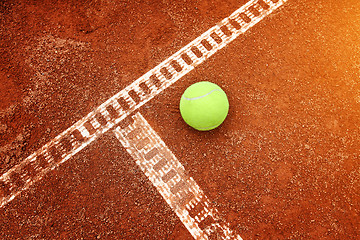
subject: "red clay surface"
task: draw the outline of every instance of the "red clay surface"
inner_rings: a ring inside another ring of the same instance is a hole
[[[360,161],[360,123],[360,2],[356,0],[339,1],[333,0],[289,0],[286,4],[144,106],[139,110],[158,133],[236,232],[246,239],[360,239]],[[1,1],[0,6],[0,174],[4,173],[112,96],[245,3],[246,1],[118,1],[33,1]],[[193,238],[110,131],[49,174],[0,210],[0,239],[191,239]],[[230,115],[219,129],[208,132],[198,132],[185,125],[179,113],[178,105],[181,94],[191,84],[201,80],[213,81],[227,92],[230,103]]]

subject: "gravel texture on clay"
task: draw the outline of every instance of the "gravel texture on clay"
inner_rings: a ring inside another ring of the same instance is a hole
[[[289,0],[286,4],[156,97],[139,110],[203,190],[232,228],[245,239],[360,239],[360,233],[360,129],[360,2],[356,0]],[[245,0],[153,1],[58,1],[5,0],[0,2],[0,173],[3,174],[105,101],[244,4]],[[0,210],[0,239],[192,239],[191,235],[110,131],[44,177]],[[187,87],[198,81],[210,81],[219,85],[227,94],[230,104],[229,116],[219,128],[208,132],[196,132],[182,121],[178,107],[181,95]]]

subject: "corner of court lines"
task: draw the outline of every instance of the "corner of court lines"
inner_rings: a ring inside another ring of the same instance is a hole
[[[219,217],[217,210],[213,207],[204,193],[192,177],[188,176],[185,169],[180,162],[140,113],[136,113],[125,127],[117,127],[114,131],[115,135],[127,151],[158,191],[167,203],[173,210],[185,226],[195,239],[211,239],[215,236],[224,239],[241,239],[241,237],[233,232],[229,227],[229,224]]]
[[[228,17],[224,19],[129,85],[70,127],[0,177],[0,207],[4,207],[23,191],[27,190],[33,184],[43,178],[45,174],[59,166],[86,147],[107,131],[113,130],[116,136],[165,200],[171,207],[195,239],[210,239],[214,236],[219,236],[223,239],[242,239],[231,230],[230,230],[227,223],[220,219],[216,209],[212,207],[209,201],[192,177],[188,176],[184,168],[174,155],[138,111],[138,109],[198,66],[239,36],[244,33],[284,4],[288,0],[251,0],[234,12]]]

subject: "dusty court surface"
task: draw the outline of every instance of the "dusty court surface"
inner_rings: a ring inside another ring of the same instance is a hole
[[[285,4],[140,108],[140,112],[201,188],[230,228],[244,239],[360,239],[360,122],[360,2],[356,0],[288,0]],[[94,109],[247,2],[243,0],[185,1],[63,1],[5,1],[0,2],[0,175],[4,174]],[[0,239],[193,239],[189,232],[111,131],[107,131],[85,148],[45,176],[0,209]],[[181,118],[178,107],[181,94],[190,84],[204,80],[214,82],[223,88],[229,98],[230,112],[223,125],[214,131],[199,132],[188,127]],[[7,194],[5,187],[0,184],[0,198]]]

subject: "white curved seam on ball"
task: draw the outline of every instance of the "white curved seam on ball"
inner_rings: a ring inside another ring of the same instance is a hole
[[[192,98],[188,98],[184,96],[183,98],[186,100],[190,100],[189,101],[193,100],[197,100],[207,96],[211,94],[212,92],[217,91],[222,91],[219,89],[216,89],[212,90],[209,92],[201,96],[196,97]]]

